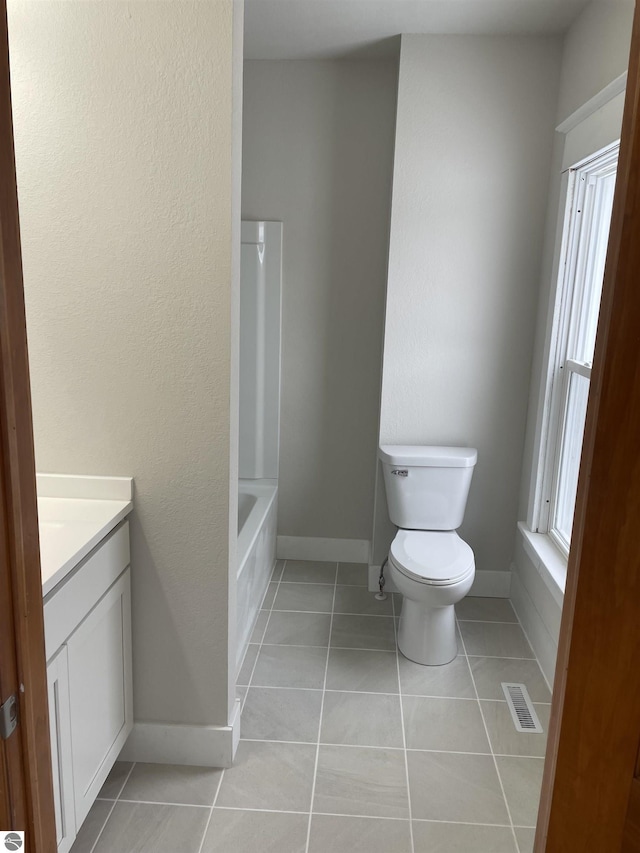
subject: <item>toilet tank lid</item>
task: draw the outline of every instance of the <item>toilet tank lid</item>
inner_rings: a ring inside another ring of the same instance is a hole
[[[475,465],[477,460],[477,450],[473,448],[449,446],[410,445],[379,445],[379,458],[386,464],[419,467],[471,467]]]

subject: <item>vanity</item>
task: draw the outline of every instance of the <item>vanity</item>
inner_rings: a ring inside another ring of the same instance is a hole
[[[132,509],[133,481],[129,478],[83,477],[38,474],[38,503],[52,761],[58,852],[67,853],[133,726],[132,689],[130,548],[128,516]]]

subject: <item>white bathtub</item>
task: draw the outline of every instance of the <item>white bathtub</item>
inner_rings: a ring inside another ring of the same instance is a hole
[[[277,502],[277,480],[239,480],[238,518],[238,567],[237,590],[237,669],[239,671],[263,597],[266,591],[276,558]]]

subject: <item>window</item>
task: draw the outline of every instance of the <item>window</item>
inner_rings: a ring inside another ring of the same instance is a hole
[[[617,144],[570,170],[563,239],[563,250],[555,318],[555,346],[552,352],[550,393],[548,401],[547,438],[537,530],[548,534],[566,556],[570,545],[585,420],[612,209],[619,144]]]

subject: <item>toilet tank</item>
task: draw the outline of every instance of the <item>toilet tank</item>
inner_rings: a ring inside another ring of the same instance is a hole
[[[477,458],[477,450],[467,447],[380,445],[379,456],[382,463],[390,520],[399,527],[406,529],[431,530],[455,530],[462,524],[473,471]]]

